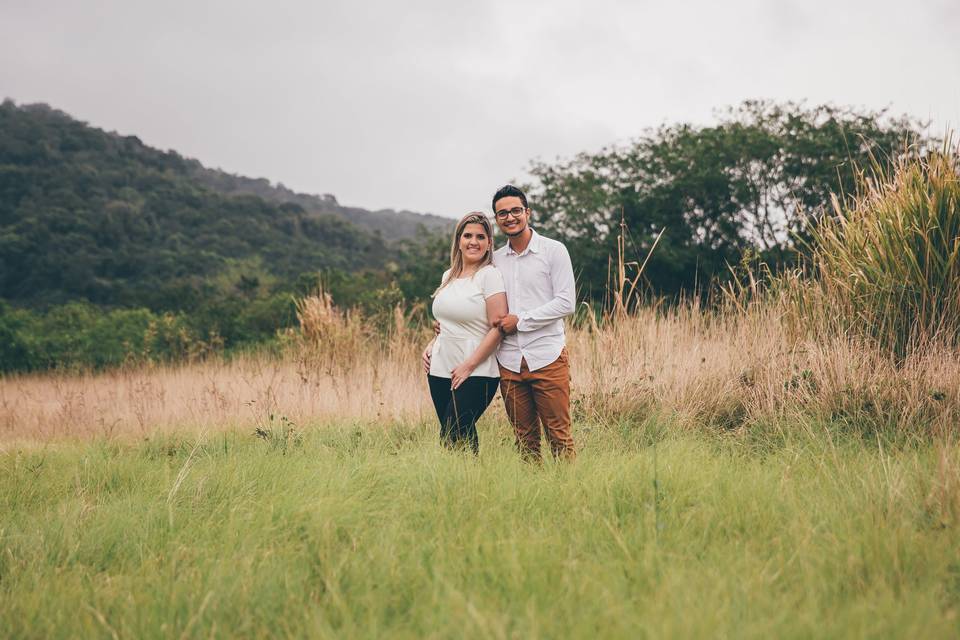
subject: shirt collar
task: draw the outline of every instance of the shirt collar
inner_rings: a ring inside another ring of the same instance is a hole
[[[523,253],[517,254],[508,240],[506,245],[507,251],[507,255],[522,255],[527,252],[539,253],[541,249],[541,237],[531,226],[532,235],[527,247]]]

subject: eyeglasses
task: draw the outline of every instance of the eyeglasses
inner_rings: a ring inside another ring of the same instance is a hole
[[[497,219],[503,220],[512,215],[513,217],[518,219],[522,216],[526,209],[522,207],[517,207],[507,210],[500,210],[495,213]]]

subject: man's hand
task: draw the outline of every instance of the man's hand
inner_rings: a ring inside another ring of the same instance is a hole
[[[514,333],[517,331],[518,317],[513,314],[508,314],[501,319],[498,325],[502,334],[509,335]]]
[[[434,335],[437,336],[440,334],[440,324],[438,320],[435,320],[433,326]]]
[[[431,342],[425,349],[422,353],[422,362],[425,372],[429,375],[430,371],[432,352],[432,347],[433,343]]]

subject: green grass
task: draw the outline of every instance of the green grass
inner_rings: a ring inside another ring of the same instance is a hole
[[[929,443],[886,444],[811,428],[754,438],[678,432],[654,421],[646,424],[580,428],[581,456],[575,464],[532,466],[519,462],[503,425],[486,424],[480,459],[438,448],[431,425],[316,427],[299,438],[258,438],[242,433],[156,438],[135,445],[106,442],[51,445],[0,453],[0,635],[7,637],[494,637],[956,637],[960,630],[960,535],[950,465],[944,470],[942,455],[957,463],[959,450]]]

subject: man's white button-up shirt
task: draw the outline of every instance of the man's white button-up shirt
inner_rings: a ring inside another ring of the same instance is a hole
[[[518,317],[517,332],[504,338],[497,352],[497,359],[502,366],[511,371],[520,373],[521,359],[525,359],[529,370],[534,371],[552,363],[558,358],[565,344],[564,318],[575,311],[575,279],[568,251],[561,242],[544,237],[534,231],[527,247],[520,255],[512,249],[509,243],[494,252],[493,261],[503,276],[510,313]]]

